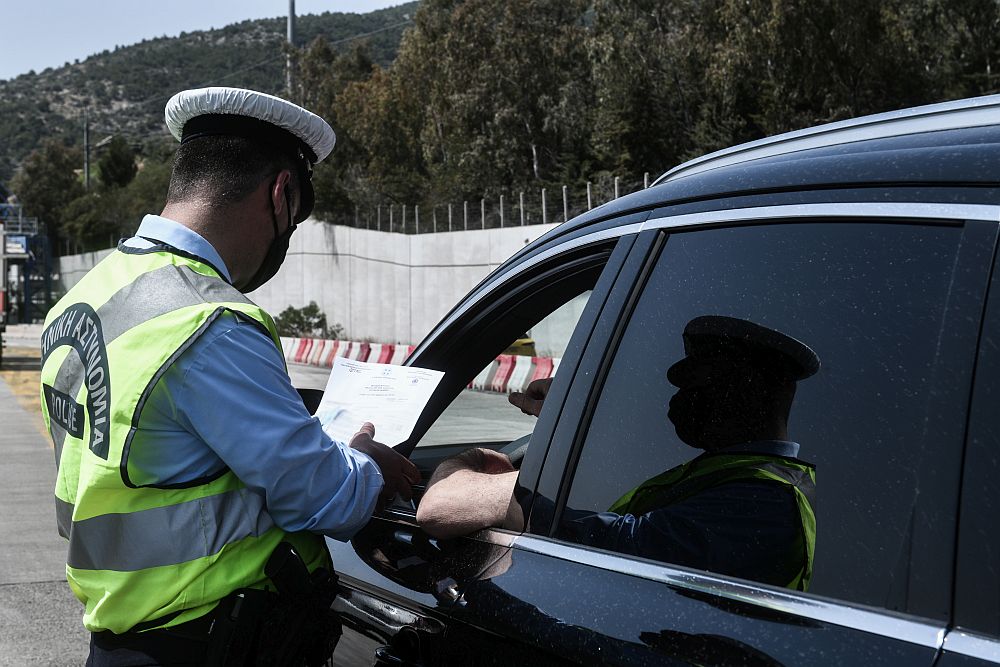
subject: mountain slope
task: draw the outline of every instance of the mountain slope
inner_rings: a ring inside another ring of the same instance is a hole
[[[286,19],[277,18],[241,22],[219,29],[180,34],[177,38],[159,38],[103,52],[78,62],[0,82],[0,182],[8,182],[20,161],[46,138],[55,137],[82,144],[85,111],[89,115],[92,144],[111,133],[124,135],[135,144],[168,137],[162,121],[162,106],[172,94],[182,89],[211,85],[246,87],[280,95],[285,87],[285,53]],[[419,3],[410,3],[365,14],[324,13],[297,17],[297,41],[301,47],[320,35],[344,49],[361,39],[367,40],[374,61],[386,67],[395,57],[401,36]]]

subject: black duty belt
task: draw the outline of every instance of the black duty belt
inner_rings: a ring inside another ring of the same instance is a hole
[[[107,650],[113,650],[117,648],[132,648],[138,645],[144,645],[161,638],[167,638],[194,642],[207,643],[209,635],[215,616],[214,609],[205,615],[184,623],[169,627],[160,627],[144,631],[140,625],[125,633],[119,634],[109,631],[93,632],[93,638],[96,645]],[[164,623],[163,619],[159,619],[156,623]]]

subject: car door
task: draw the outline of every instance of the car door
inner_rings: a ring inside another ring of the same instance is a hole
[[[807,665],[933,665],[950,619],[956,526],[965,424],[983,301],[996,240],[998,212],[994,206],[820,204],[754,208],[650,219],[628,257],[585,348],[553,428],[537,486],[517,490],[531,501],[526,533],[507,537],[512,550],[462,588],[452,610],[452,637],[470,647],[493,645],[505,637],[509,651],[478,652],[475,664],[543,663]],[[684,355],[684,324],[706,313],[743,318],[795,337],[814,348],[823,363],[817,376],[799,383],[788,428],[817,472],[815,571],[808,591],[793,590],[730,574],[740,564],[675,565],[671,551],[635,556],[607,544],[584,543],[565,537],[565,517],[606,512],[617,497],[648,477],[690,459],[696,453],[675,438],[665,408],[673,392],[665,370]]]
[[[560,369],[549,396],[554,407],[565,393],[582,350],[634,239],[623,232],[575,235],[503,268],[458,305],[406,363],[446,372],[420,419],[410,440],[397,448],[412,457],[426,480],[439,460],[473,446],[511,449],[531,435],[520,469],[525,485],[533,487],[545,453],[544,443],[558,409],[537,422],[507,403],[506,393],[548,368]],[[503,652],[507,639],[473,644],[453,640],[452,614],[465,585],[503,560],[518,529],[489,531],[452,541],[431,540],[415,523],[415,507],[399,504],[378,515],[349,544],[327,540],[340,581],[341,594],[334,606],[343,619],[344,631],[334,657],[338,664],[390,664],[433,665],[474,664],[486,645]],[[502,354],[517,338],[528,355]],[[534,334],[526,345],[525,332]],[[416,486],[417,502],[423,486]]]

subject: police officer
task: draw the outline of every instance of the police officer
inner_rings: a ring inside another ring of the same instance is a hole
[[[166,125],[180,144],[175,156],[166,206],[160,215],[146,215],[136,233],[96,266],[50,310],[43,335],[42,405],[57,459],[56,506],[59,532],[68,539],[67,579],[85,608],[83,623],[92,633],[90,665],[197,664],[205,657],[216,609],[237,590],[273,588],[263,568],[279,543],[290,543],[310,572],[330,566],[322,535],[346,541],[367,522],[378,504],[399,493],[406,499],[419,474],[411,462],[374,440],[374,427],[367,422],[349,444],[332,441],[308,413],[290,382],[272,318],[244,295],[266,283],[282,265],[291,235],[313,208],[312,167],[332,151],[336,134],[322,118],[282,99],[249,90],[210,88],[178,92],[165,106]]]
[[[686,463],[656,475],[621,496],[605,513],[566,509],[560,517],[559,535],[575,542],[806,591],[811,577],[816,535],[814,465],[798,459],[800,444],[788,439],[788,420],[797,384],[819,371],[820,359],[807,345],[785,334],[743,319],[708,314],[689,321],[683,332],[685,357],[668,368],[667,379],[679,389],[670,401],[668,416],[682,442],[705,452]],[[518,524],[518,506],[510,501],[518,474],[503,454],[475,448],[442,462],[429,481],[416,517],[427,532],[438,537],[449,537],[492,525]],[[523,394],[512,394],[509,401],[529,414],[539,415],[548,392],[549,380],[534,381]],[[533,516],[545,517],[554,511],[551,503],[538,497],[531,508]]]

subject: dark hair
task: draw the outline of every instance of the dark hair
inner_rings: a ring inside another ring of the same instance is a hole
[[[175,153],[167,197],[168,204],[197,199],[201,199],[215,206],[224,206],[237,203],[243,200],[259,187],[262,182],[273,177],[284,168],[292,172],[292,187],[298,187],[296,165],[292,159],[273,147],[241,137],[224,135],[213,135],[194,139],[181,144]]]

